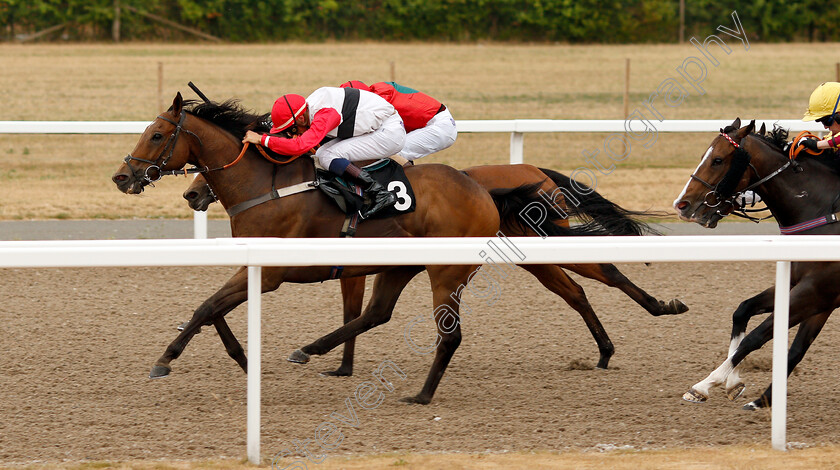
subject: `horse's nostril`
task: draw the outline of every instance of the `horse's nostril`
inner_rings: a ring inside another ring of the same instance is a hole
[[[124,182],[128,180],[128,175],[124,174],[115,174],[112,178],[112,179],[115,183],[119,183]]]
[[[689,203],[686,201],[680,201],[676,206],[676,207],[678,210],[682,210],[689,206]]]
[[[197,198],[198,196],[197,192],[193,191],[191,191],[184,194],[184,198],[189,201],[191,201]]]

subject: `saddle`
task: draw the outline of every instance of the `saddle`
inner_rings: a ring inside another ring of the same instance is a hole
[[[412,212],[416,209],[416,204],[413,190],[401,165],[390,158],[385,158],[362,167],[377,181],[398,197],[395,205],[378,212],[371,218],[386,218]],[[369,206],[372,202],[358,185],[323,169],[316,168],[316,187],[333,200],[344,213],[350,215],[355,214]]]

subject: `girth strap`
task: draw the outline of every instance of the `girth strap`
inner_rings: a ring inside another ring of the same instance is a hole
[[[257,197],[235,205],[226,210],[230,218],[238,214],[253,207],[272,200],[315,189],[318,184],[314,181],[309,181],[279,189],[274,189],[270,192]]]
[[[360,219],[360,215],[358,211],[351,214],[347,214],[339,235],[340,238],[353,238],[356,232],[358,223]],[[340,278],[343,272],[344,266],[332,266],[329,279],[336,279]],[[357,186],[357,192],[361,192],[360,191]]]
[[[780,226],[780,231],[782,235],[789,235],[808,230],[829,224],[838,222],[840,216],[840,212],[831,214],[797,224],[790,226],[785,226],[787,227]]]

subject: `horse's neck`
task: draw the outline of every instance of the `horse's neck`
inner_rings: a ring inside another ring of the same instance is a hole
[[[314,167],[310,158],[301,158],[276,170],[273,168],[274,164],[263,158],[252,145],[240,161],[225,169],[212,171],[205,173],[205,178],[223,206],[227,209],[236,205],[269,193],[274,186],[278,189],[313,179]],[[204,122],[204,131],[199,134],[205,145],[191,163],[199,167],[220,168],[234,161],[241,152],[243,144],[233,136],[209,123]]]
[[[781,226],[792,225],[826,215],[832,211],[840,189],[840,178],[816,162],[806,157],[797,162],[803,171],[795,171],[793,166],[786,169],[760,186],[756,190]],[[757,180],[774,172],[787,162],[787,158],[777,152],[764,148],[761,152],[762,158],[753,161],[758,173]],[[755,155],[760,153],[750,151]]]

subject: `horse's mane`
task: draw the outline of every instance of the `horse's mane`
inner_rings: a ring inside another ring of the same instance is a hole
[[[232,99],[220,103],[212,102],[202,102],[195,100],[184,100],[183,109],[188,113],[209,121],[229,132],[239,139],[243,139],[247,130],[252,130],[259,133],[268,133],[270,129],[270,113],[259,115],[242,107],[238,100]]]
[[[787,155],[785,149],[788,143],[789,131],[774,123],[774,128],[767,135],[763,135],[755,133],[750,134],[783,154]],[[814,155],[804,152],[799,154],[796,161],[801,161],[805,158],[827,167],[828,170],[840,176],[840,161],[834,156],[834,152],[829,149]]]
[[[775,123],[773,129],[766,135],[752,133],[753,136],[761,140],[780,151],[784,151],[787,144],[787,140],[789,136],[789,131],[776,124]]]

